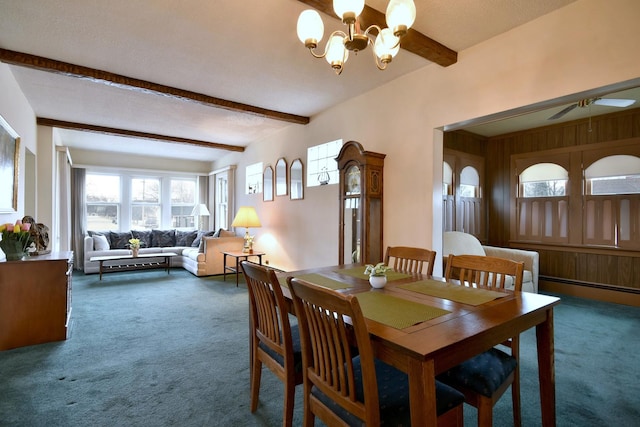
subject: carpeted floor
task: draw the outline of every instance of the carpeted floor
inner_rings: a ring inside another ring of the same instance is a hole
[[[263,372],[260,408],[252,415],[249,410],[247,294],[244,283],[237,288],[233,279],[222,282],[220,277],[198,278],[181,269],[174,269],[169,276],[160,270],[105,275],[101,283],[96,275],[74,274],[72,327],[70,340],[0,352],[0,426],[281,426],[282,414],[282,383],[267,371]],[[556,338],[556,381],[558,426],[640,426],[640,371],[637,356],[640,352],[640,309],[565,297],[555,312]],[[522,376],[523,426],[540,426],[534,331],[527,331],[522,338]],[[512,423],[510,391],[494,408],[495,426],[506,426]],[[475,409],[465,405],[465,426],[475,426]],[[297,393],[294,425],[301,425],[302,400]]]

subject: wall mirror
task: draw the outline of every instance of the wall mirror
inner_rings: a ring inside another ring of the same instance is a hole
[[[274,174],[273,170],[271,166],[267,166],[264,171],[263,176],[263,201],[273,201],[274,197],[273,184]]]
[[[276,196],[282,196],[288,194],[287,187],[287,164],[285,158],[280,158],[277,162],[275,167],[276,185]]]
[[[304,186],[303,179],[303,164],[300,159],[296,159],[291,163],[289,176],[290,178],[290,200],[298,200],[303,199],[303,190]]]

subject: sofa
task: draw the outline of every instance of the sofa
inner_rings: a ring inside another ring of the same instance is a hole
[[[238,237],[232,232],[221,229],[215,232],[211,231],[151,230],[133,230],[126,232],[100,231],[89,231],[84,240],[84,274],[99,273],[99,261],[90,261],[91,257],[130,254],[129,239],[138,238],[141,243],[139,254],[173,252],[178,255],[170,259],[171,267],[181,267],[197,276],[204,276],[224,274],[223,256],[222,251],[241,251],[244,244],[244,237]],[[127,261],[107,261],[104,265],[117,265]]]
[[[537,293],[538,289],[539,261],[539,256],[538,252],[526,250],[482,245],[480,241],[474,236],[467,233],[453,231],[451,232],[445,232],[443,236],[443,260],[446,266],[446,260],[449,254],[458,255],[473,255],[488,256],[508,259],[524,263],[523,285],[522,290],[526,292]]]

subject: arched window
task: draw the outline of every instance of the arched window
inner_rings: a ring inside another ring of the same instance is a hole
[[[640,247],[638,240],[640,225],[640,157],[629,155],[611,155],[600,159],[592,163],[584,172],[585,181],[583,241],[587,244],[635,249]]]
[[[443,195],[453,195],[453,170],[451,166],[445,161],[443,164]]]
[[[532,164],[519,174],[519,196],[517,200],[517,238],[524,241],[554,243],[562,243],[568,241],[568,205],[567,188],[569,176],[568,171],[558,164],[547,162]]]
[[[627,155],[613,155],[601,159],[595,162],[585,170],[586,194],[592,195],[633,194],[640,194],[640,158],[635,156]]]
[[[467,166],[462,169],[460,176],[460,197],[481,197],[480,192],[480,179],[478,171],[474,167],[470,166]]]
[[[562,167],[554,163],[538,163],[527,168],[521,173],[519,178],[520,186],[520,197],[552,197],[565,196],[568,179],[568,171]]]

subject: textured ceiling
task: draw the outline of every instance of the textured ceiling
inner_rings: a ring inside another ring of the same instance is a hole
[[[296,0],[252,0],[215,2],[196,0],[112,0],[105,2],[78,0],[0,0],[0,48],[41,56],[216,97],[301,116],[310,116],[424,66],[439,66],[403,50],[384,73],[374,69],[369,53],[350,60],[338,78],[324,61],[313,59],[296,38],[295,25],[299,13],[307,7]],[[10,68],[38,117],[241,146],[245,146],[287,126],[302,126],[158,95],[18,66]],[[574,0],[416,0],[417,18],[415,29],[455,51],[463,50],[568,4]],[[65,145],[89,149],[148,153],[152,144],[157,155],[212,161],[227,152],[223,150],[62,130]],[[340,21],[323,14],[326,32],[341,27]],[[370,0],[367,5],[384,12],[387,0]]]

